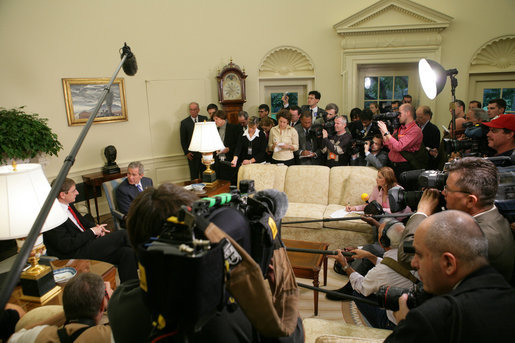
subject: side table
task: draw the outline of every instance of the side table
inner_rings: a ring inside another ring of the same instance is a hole
[[[97,195],[96,191],[96,187],[100,186],[104,182],[112,180],[123,177],[127,176],[127,167],[121,168],[120,173],[112,174],[104,174],[101,172],[97,172],[89,174],[83,175],[82,176],[83,181],[85,185],[84,190],[86,200],[87,204],[88,212],[91,216],[91,211],[89,199],[88,188],[86,185],[92,187],[95,206],[96,212],[97,223],[100,223],[100,219],[98,207],[97,197],[102,195],[101,194]]]
[[[70,259],[68,260],[56,260],[51,262],[52,269],[56,269],[66,267],[72,267],[76,269],[78,274],[86,272],[91,272],[102,276],[103,280],[110,282],[113,291],[116,287],[116,267],[113,265],[106,262],[93,260],[77,259]],[[42,304],[38,303],[21,300],[22,290],[20,285],[17,285],[13,291],[9,300],[9,302],[19,305],[26,311],[45,305],[62,305],[62,289]],[[60,283],[59,286],[64,287],[65,283]]]
[[[295,276],[301,278],[305,278],[313,280],[313,287],[319,287],[320,284],[319,279],[319,272],[323,263],[323,269],[324,287],[327,283],[327,255],[288,251],[287,253],[294,272]],[[286,247],[297,248],[321,250],[326,250],[330,244],[326,243],[294,240],[282,239]],[[318,316],[318,291],[314,291],[314,315]]]

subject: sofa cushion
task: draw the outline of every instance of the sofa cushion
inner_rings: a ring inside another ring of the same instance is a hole
[[[320,221],[312,223],[296,224],[284,224],[285,226],[289,226],[307,228],[320,229],[324,226],[322,220],[326,209],[326,205],[317,204],[309,203],[301,203],[289,202],[288,209],[286,214],[282,221],[284,223],[291,221],[316,220]]]
[[[376,184],[377,169],[371,167],[353,166],[344,166],[340,167],[335,167],[331,168],[329,177],[330,181],[329,196],[329,204],[347,205],[349,203],[352,205],[364,204],[361,198],[361,194],[364,193],[370,194],[372,189]]]
[[[323,166],[299,165],[295,165],[288,168],[284,185],[284,191],[288,196],[289,201],[295,203],[328,205],[328,197],[330,180],[329,177],[330,168]]]
[[[251,164],[247,165],[243,165],[239,168],[238,177],[238,186],[240,180],[254,180],[256,192],[266,189],[275,189],[280,191],[284,191],[284,185],[285,177],[288,167],[284,165],[266,164]]]
[[[324,227],[328,228],[353,231],[367,233],[373,232],[372,226],[359,219],[359,215],[354,213],[350,213],[345,217],[358,217],[354,220],[338,221],[334,221],[324,222]],[[335,204],[331,204],[326,207],[324,214],[324,220],[325,218],[329,219],[334,212],[345,209],[345,206]]]

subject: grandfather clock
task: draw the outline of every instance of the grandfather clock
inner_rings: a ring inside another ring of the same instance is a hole
[[[218,90],[219,100],[222,105],[223,110],[226,112],[229,123],[238,123],[237,114],[243,109],[243,105],[246,101],[245,80],[247,76],[244,70],[241,70],[239,66],[233,63],[231,59],[229,64],[224,67],[217,77]]]

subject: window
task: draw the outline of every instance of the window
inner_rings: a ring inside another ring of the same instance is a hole
[[[388,111],[391,106],[392,101],[397,100],[402,101],[404,95],[408,93],[408,86],[409,76],[366,76],[364,80],[364,108],[368,108],[371,103],[379,104],[379,108],[381,112]]]
[[[505,113],[510,113],[515,114],[514,101],[515,103],[515,88],[483,88],[483,107],[486,111],[490,100],[501,98],[505,100],[508,108],[505,109]]]

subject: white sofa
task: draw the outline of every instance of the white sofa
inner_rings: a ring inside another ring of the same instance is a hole
[[[283,219],[282,234],[283,238],[323,242],[330,243],[330,249],[351,245],[360,245],[371,243],[374,237],[374,232],[371,226],[358,219],[349,221],[318,222],[298,224],[286,224],[286,222],[308,220],[321,220],[325,218],[331,218],[331,214],[338,210],[344,209],[348,203],[354,205],[364,203],[361,199],[361,194],[370,191],[375,184],[377,170],[369,167],[350,166],[329,168],[324,166],[290,166],[266,164],[251,164],[240,167],[237,180],[249,179],[254,180],[256,191],[273,188],[286,193],[289,201],[288,211]]]

